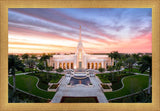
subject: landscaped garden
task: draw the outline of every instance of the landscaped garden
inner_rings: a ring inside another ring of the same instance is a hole
[[[134,75],[136,76],[131,76],[124,78],[123,83],[124,83],[124,87],[121,89],[117,91],[113,92],[106,92],[104,93],[107,99],[111,99],[123,96],[134,93],[140,91],[141,91],[146,88],[148,87],[148,76],[138,75]]]
[[[58,81],[62,78],[63,74],[53,73],[39,72],[40,73],[35,73],[31,74],[33,73],[27,74],[29,75],[38,77],[39,79],[38,87],[42,89],[47,90],[49,86],[48,87],[48,83],[58,83]]]
[[[18,56],[10,55],[9,58],[9,75],[11,72],[13,76],[9,77],[9,82],[12,86],[13,84],[13,77],[16,77],[16,89],[17,88],[25,92],[30,93],[30,94],[26,94],[17,90],[16,91],[12,89],[12,87],[9,87],[9,101],[12,102],[47,102],[54,97],[55,93],[59,86],[59,82],[63,75],[64,74],[52,73],[48,73],[53,69],[52,65],[51,67],[47,66],[47,62],[46,61],[48,57],[46,58],[44,54],[39,61],[36,61],[31,57],[28,59],[23,60],[26,61],[27,65],[25,65],[19,60]],[[120,58],[117,62],[116,60],[114,65],[107,68],[108,71],[112,71],[110,73],[101,73],[104,72],[104,68],[101,68],[100,74],[96,74],[102,82],[101,87],[107,99],[111,101],[112,102],[125,102],[129,101],[130,102],[134,102],[144,100],[143,102],[150,102],[151,100],[151,96],[153,96],[146,91],[145,90],[145,94],[142,93],[127,97],[118,99],[119,100],[113,100],[113,99],[118,97],[122,97],[129,94],[132,94],[139,91],[144,92],[142,90],[148,87],[148,83],[149,77],[151,78],[152,67],[151,62],[151,58],[148,56],[143,56],[141,60],[140,64],[137,68],[132,65],[135,63],[135,58],[131,57],[129,57],[125,60],[121,61],[121,59]],[[85,98],[78,97],[74,98],[70,97],[64,97],[61,102],[68,102],[72,103],[77,102],[82,102],[91,103],[98,102],[97,98],[83,97]],[[55,84],[50,84],[50,89],[54,92],[49,92],[47,90],[49,87],[48,83],[57,83]],[[114,70],[119,70],[123,67],[122,66],[127,68],[122,71],[114,72]],[[30,72],[29,74],[25,75],[20,75],[18,74],[23,73],[26,72]],[[136,75],[133,73],[142,73],[147,75],[143,76],[145,75]],[[55,70],[61,73],[63,69],[59,69],[61,70]],[[107,92],[104,90],[109,90],[110,88],[112,92]],[[83,81],[78,81],[77,84],[81,83]],[[35,96],[33,95],[38,96],[43,98],[34,97]],[[13,96],[12,94],[11,94],[12,90],[13,90]],[[36,70],[33,68],[37,67],[37,69]],[[37,66],[36,62],[38,62]],[[102,84],[104,83],[108,83],[106,84]],[[112,84],[108,84],[109,83],[113,83]],[[91,83],[88,84],[92,85]],[[15,63],[12,62],[14,61]],[[149,74],[150,71],[150,76]]]
[[[16,77],[16,88],[17,88],[24,91],[32,94],[38,96],[48,99],[52,99],[55,93],[56,92],[51,92],[43,91],[37,88],[36,85],[38,81],[38,79],[36,77],[28,75],[19,75],[17,76]],[[12,86],[13,84],[13,77],[9,77],[9,82]]]
[[[111,85],[113,91],[118,89],[122,87],[122,83],[121,80],[123,77],[128,76],[134,75],[135,74],[125,73],[120,73],[120,74],[117,72],[113,72],[111,75],[111,73],[97,74],[95,75],[98,76],[102,83],[112,83],[112,87]]]

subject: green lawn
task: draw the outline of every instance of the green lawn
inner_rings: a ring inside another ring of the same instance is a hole
[[[142,90],[143,89],[147,88],[148,86],[148,76],[138,75],[134,75],[136,76],[131,76],[126,78],[125,77],[123,81],[124,83],[124,88],[118,91],[114,92],[106,92],[104,93],[107,99],[110,99],[119,97],[124,96],[128,94],[134,93]]]
[[[28,72],[32,72],[33,71],[29,68],[25,68],[25,72],[20,71],[16,71],[15,75],[16,74]]]
[[[148,93],[147,89],[146,91],[142,91],[139,93],[131,96],[118,99],[110,101],[108,102],[113,103],[151,103],[152,101],[152,94],[148,95],[147,91]]]
[[[39,79],[38,87],[42,89],[47,90],[49,86],[48,85],[49,82],[56,83],[63,77],[61,76],[65,76],[64,75],[55,73],[50,73],[42,72],[38,72],[40,73],[35,73],[31,74],[33,73],[27,74],[29,75],[38,77]]]
[[[39,90],[36,86],[37,81],[38,82],[37,78],[33,77],[35,76],[23,75],[19,75],[17,76],[16,77],[16,87],[22,90],[35,95],[45,98],[50,99],[52,99],[55,93],[56,92],[47,92]],[[11,77],[10,76],[9,81],[13,86],[13,77]]]
[[[133,68],[131,72],[138,73],[142,73],[138,70],[140,69]],[[129,69],[124,69],[123,71],[129,72]],[[150,73],[145,71],[143,74],[148,74]]]
[[[27,94],[17,90],[15,94],[13,94],[13,88],[12,87],[8,85],[8,103],[47,103],[50,101],[45,99],[44,99],[33,96]]]
[[[26,73],[21,71],[20,71],[16,71],[15,74]]]
[[[126,73],[120,73],[120,74],[115,72],[114,73],[110,74],[112,73],[97,74],[95,75],[99,77],[99,78],[102,82],[103,83],[107,83],[111,82],[112,83],[112,87],[111,85],[113,91],[118,89],[122,87],[122,84],[121,79],[126,76],[130,76],[135,74],[130,73],[132,74]]]
[[[27,72],[31,72],[31,69],[27,68],[25,68],[25,72],[20,71],[16,71],[15,74],[18,74]]]

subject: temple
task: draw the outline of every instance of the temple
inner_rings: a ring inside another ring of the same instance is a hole
[[[100,68],[104,68],[107,69],[107,66],[112,66],[113,64],[113,60],[111,60],[111,58],[106,55],[98,55],[86,54],[84,49],[81,37],[81,25],[80,28],[79,40],[75,54],[65,55],[54,55],[47,61],[49,66],[52,66],[54,70],[55,69],[61,68],[65,70],[68,69],[94,69],[96,70]]]

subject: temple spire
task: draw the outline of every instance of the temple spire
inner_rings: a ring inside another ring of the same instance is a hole
[[[81,41],[81,24],[80,26],[80,32],[79,37],[79,41]]]

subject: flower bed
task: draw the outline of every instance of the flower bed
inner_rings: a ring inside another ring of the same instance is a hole
[[[59,83],[54,83],[51,85],[50,86],[48,89],[48,91],[52,92],[50,91],[55,92],[57,91],[59,87]]]
[[[104,88],[102,89],[109,89],[111,88],[107,85],[102,85],[102,84],[100,85]]]
[[[57,88],[59,84],[54,84],[49,88],[52,89],[56,89]]]
[[[102,83],[101,85],[100,83],[100,86],[103,92],[111,92],[112,91],[111,84],[106,83]]]

